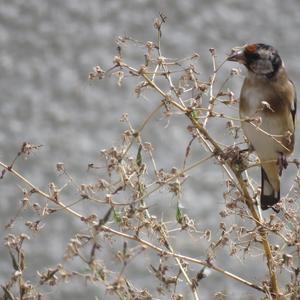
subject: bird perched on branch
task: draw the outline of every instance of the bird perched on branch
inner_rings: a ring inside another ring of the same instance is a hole
[[[260,203],[263,210],[273,206],[280,201],[280,178],[283,168],[287,168],[287,162],[286,157],[293,152],[294,144],[295,118],[296,108],[296,93],[294,84],[289,79],[283,62],[276,49],[268,45],[259,43],[257,44],[250,44],[237,49],[233,49],[231,54],[226,60],[237,62],[244,65],[248,71],[241,90],[240,97],[240,111],[241,125],[245,135],[259,157],[261,164],[261,196]]]

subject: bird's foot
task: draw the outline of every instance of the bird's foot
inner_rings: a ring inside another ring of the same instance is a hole
[[[279,175],[281,176],[282,174],[283,168],[286,169],[288,165],[288,163],[286,157],[282,152],[280,152],[278,158],[277,163],[279,167]]]

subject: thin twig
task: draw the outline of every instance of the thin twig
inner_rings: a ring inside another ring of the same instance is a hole
[[[266,291],[261,287],[240,277],[221,268],[215,265],[214,265],[210,262],[194,258],[165,250],[147,241],[142,239],[135,235],[131,235],[118,231],[106,226],[103,226],[99,229],[108,232],[109,232],[127,239],[135,241],[140,243],[145,246],[154,250],[160,254],[163,255],[169,255],[185,261],[201,265],[214,270],[227,276],[228,277],[248,286],[253,288],[262,292]]]
[[[134,240],[162,254],[167,254],[177,259],[182,259],[186,261],[191,262],[205,266],[223,274],[242,283],[247,285],[260,291],[264,292],[264,289],[242,278],[223,269],[208,262],[175,253],[172,248],[168,251],[162,249],[146,241],[135,236],[130,235],[120,232],[108,227],[103,225],[101,228],[102,230],[124,237],[128,239]],[[83,220],[84,216],[80,214],[59,201],[55,200],[48,194],[44,192],[34,185],[19,173],[2,162],[0,162],[0,165],[29,186],[37,193],[53,202],[61,207],[73,215]],[[197,165],[195,164],[186,169],[186,171],[195,167]],[[199,162],[196,163],[199,164]],[[94,224],[97,225],[97,223]]]
[[[210,49],[212,61],[213,67],[213,74],[210,81],[210,87],[209,91],[210,95],[208,109],[208,113],[207,111],[206,117],[203,123],[203,127],[205,128],[208,121],[209,116],[210,117],[214,107],[214,105],[216,98],[214,95],[213,90],[214,84],[216,77],[216,72],[217,74],[216,68],[216,64],[215,57],[216,59],[215,53],[215,49]]]

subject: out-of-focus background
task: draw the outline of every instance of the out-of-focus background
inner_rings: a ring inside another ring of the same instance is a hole
[[[220,63],[232,47],[251,42],[263,42],[275,46],[279,51],[296,86],[300,86],[299,34],[300,22],[300,2],[296,0],[276,1],[269,0],[253,1],[228,0],[222,1],[190,0],[186,1],[176,0],[161,1],[139,0],[132,1],[116,0],[69,0],[63,1],[51,0],[0,0],[0,160],[7,163],[12,161],[24,141],[45,145],[27,161],[19,160],[15,166],[34,183],[46,190],[48,182],[57,180],[55,165],[62,160],[73,177],[80,182],[87,181],[89,175],[85,172],[88,163],[97,160],[101,149],[118,143],[125,126],[118,122],[123,112],[128,112],[135,126],[147,115],[148,105],[144,99],[137,99],[133,93],[133,84],[129,81],[121,88],[117,88],[114,80],[88,82],[88,74],[94,66],[99,64],[105,69],[112,65],[113,54],[116,48],[115,39],[120,35],[126,34],[143,41],[156,39],[152,21],[162,12],[169,18],[163,32],[163,51],[166,56],[176,58],[185,57],[195,52],[200,53],[200,76],[205,80],[212,70],[209,49],[215,47]],[[210,163],[201,171],[192,173],[183,203],[187,212],[201,223],[213,229],[219,222],[218,210],[224,203],[222,193],[224,189],[221,183],[225,177]],[[42,266],[53,265],[62,259],[67,241],[76,230],[77,223],[65,215],[61,215],[48,222],[44,234],[34,237],[29,250],[29,278],[34,280],[35,274],[30,273],[30,265],[38,269]],[[167,127],[158,117],[153,124],[157,130],[149,130],[145,135],[157,148],[156,159],[165,167],[170,167],[183,159],[188,139],[185,128],[173,126]],[[22,185],[7,174],[0,183],[0,224],[2,228],[16,212],[22,198]],[[54,292],[50,289],[46,299],[94,299],[95,295],[103,299],[108,298],[103,288],[92,286],[79,281],[74,284],[60,286]],[[248,292],[244,287],[216,274],[211,274],[212,278],[203,281],[201,289],[207,300],[212,298],[217,286],[227,291],[230,299],[239,299]],[[3,236],[0,236],[0,284],[12,273],[9,255],[3,244]],[[144,267],[137,265],[131,276],[139,279],[140,287],[151,289],[151,280],[142,271]],[[128,57],[132,63],[142,63],[142,52],[131,48]],[[252,268],[258,268],[255,264],[240,269],[240,274],[254,280]],[[237,270],[240,263],[221,259],[219,263],[231,270]],[[236,77],[232,82],[232,89],[237,92],[243,79]],[[166,210],[175,206],[170,196],[164,205]],[[290,185],[288,179],[296,173],[293,168],[283,181]],[[223,68],[224,76],[235,65],[229,64]],[[201,257],[196,244],[190,252]],[[295,156],[299,158],[297,147]]]

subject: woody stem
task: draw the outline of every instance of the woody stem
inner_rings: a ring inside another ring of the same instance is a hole
[[[280,290],[278,285],[273,258],[269,241],[268,240],[268,235],[266,229],[261,227],[261,225],[263,222],[260,217],[256,210],[252,199],[249,193],[245,182],[244,181],[240,172],[224,161],[222,157],[225,157],[224,153],[222,149],[216,141],[211,137],[206,129],[194,116],[192,111],[178,103],[165,93],[157,86],[155,82],[150,79],[149,78],[146,73],[142,73],[141,75],[149,85],[153,87],[156,91],[164,97],[165,101],[182,112],[187,116],[206,142],[210,151],[215,154],[216,159],[219,161],[227,173],[229,168],[236,178],[238,182],[237,188],[241,191],[244,197],[246,204],[252,215],[256,223],[256,226],[260,228],[259,233],[262,239],[261,243],[262,243],[265,255],[267,259],[267,263],[271,284],[271,293],[275,299],[278,299],[280,294]]]

